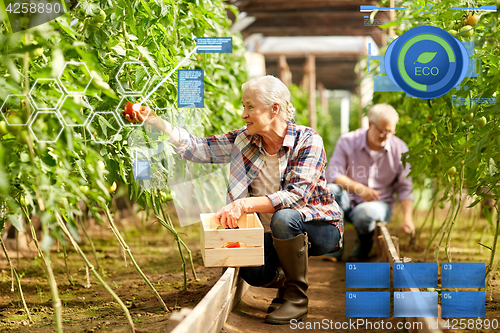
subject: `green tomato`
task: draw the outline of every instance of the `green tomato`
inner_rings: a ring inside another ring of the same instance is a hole
[[[8,126],[6,122],[7,121],[2,120],[1,122],[0,120],[0,137],[5,135],[9,133],[9,130],[7,126]]]
[[[117,183],[116,182],[112,182],[114,183],[110,186],[109,187],[109,193],[114,193],[116,191],[117,187]]]
[[[62,208],[66,208],[64,207],[68,206],[68,202],[67,198],[63,197],[63,199],[62,197],[58,203],[58,206]]]
[[[445,204],[444,203],[440,203],[439,206],[440,209],[444,209],[445,208]]]
[[[471,112],[471,113],[466,116],[466,120],[470,122],[472,122],[474,115],[475,114]]]
[[[20,195],[19,199],[20,203],[20,205],[24,207],[28,206],[28,203],[24,195]]]
[[[24,145],[28,143],[29,134],[27,130],[22,130],[17,133],[16,138],[18,141],[20,143]]]
[[[96,16],[92,18],[92,23],[97,23],[95,24],[103,23],[105,20],[107,16],[105,12],[101,9],[99,15]]]
[[[474,30],[472,26],[468,25],[466,25],[460,29],[460,34],[469,35],[467,36],[472,36],[474,34]]]
[[[446,171],[446,175],[452,176],[453,175],[457,172],[456,168],[457,167],[453,166],[451,167]]]
[[[456,30],[452,29],[448,30],[447,32],[454,37],[456,37],[456,36],[458,32]]]
[[[43,53],[44,51],[43,47],[42,47],[35,49],[33,52],[33,58],[36,59],[40,57]]]
[[[24,124],[23,120],[18,116],[11,116],[7,118],[9,125],[22,125]],[[13,126],[15,127],[17,126]]]
[[[477,125],[480,127],[484,127],[486,125],[487,121],[487,120],[484,116],[476,120]]]
[[[102,24],[100,23],[95,23],[91,22],[87,27],[87,29],[91,32],[98,31]]]
[[[89,191],[89,187],[87,186],[79,186],[79,189],[84,193],[82,194],[87,194]]]

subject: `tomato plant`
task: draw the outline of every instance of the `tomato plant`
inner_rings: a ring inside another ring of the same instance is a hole
[[[150,0],[111,0],[107,1],[83,0],[75,9],[48,23],[19,33],[11,33],[4,8],[0,8],[0,73],[0,101],[5,101],[10,94],[27,95],[37,79],[57,78],[67,61],[84,62],[93,78],[85,92],[93,109],[101,112],[114,111],[123,93],[115,79],[124,62],[143,63],[145,70],[127,73],[128,86],[134,88],[139,80],[143,83],[146,69],[151,75],[150,87],[156,84],[196,46],[192,36],[233,36],[233,54],[194,54],[182,68],[205,68],[205,108],[196,110],[176,110],[177,88],[177,74],[173,75],[150,99],[158,114],[168,117],[174,124],[181,123],[203,135],[205,129],[211,133],[221,133],[243,125],[238,108],[241,84],[247,79],[244,63],[244,50],[241,36],[230,34],[231,21],[226,16],[226,9],[235,11],[234,7],[225,5],[219,0],[210,2],[181,0],[158,1]],[[78,228],[82,213],[78,203],[83,201],[97,219],[104,212],[121,245],[135,263],[126,243],[115,226],[108,207],[118,183],[127,186],[130,197],[144,209],[151,208],[164,227],[171,231],[177,242],[184,265],[184,284],[186,288],[186,263],[182,250],[191,252],[177,233],[169,216],[164,212],[162,204],[172,200],[171,191],[166,185],[158,189],[144,189],[134,180],[133,165],[134,154],[126,141],[133,129],[126,126],[114,136],[114,142],[99,145],[94,139],[102,138],[117,128],[107,118],[95,116],[87,131],[85,127],[66,128],[55,143],[39,142],[27,128],[0,123],[0,206],[3,207],[0,218],[0,232],[8,219],[15,227],[20,228],[18,216],[22,215],[30,227],[32,214],[41,218],[44,237],[35,243],[46,265],[58,331],[62,328],[61,304],[52,271],[49,254],[50,245],[56,240],[64,244],[69,241],[81,255],[86,267],[108,290],[122,307],[132,327],[133,323],[126,307],[97,272],[78,246],[79,235]],[[60,97],[53,89],[38,94],[44,103],[52,102]],[[36,112],[29,103],[24,103],[21,115],[28,120]],[[8,118],[11,124],[25,124],[19,116],[13,116]],[[136,264],[137,269],[155,293],[154,287]],[[174,173],[174,165],[168,164],[166,174]],[[76,78],[72,84],[84,89],[83,84]],[[157,298],[166,306],[156,292]]]
[[[498,12],[482,12],[480,19],[474,15],[465,14],[461,11],[449,10],[457,2],[447,0],[435,2],[436,15],[417,15],[419,8],[425,1],[408,2],[407,10],[399,12],[399,18],[408,19],[410,23],[396,33],[400,35],[415,26],[431,25],[460,32],[455,35],[460,41],[474,40],[474,55],[470,61],[481,60],[481,68],[478,77],[466,77],[457,88],[439,98],[428,100],[409,97],[403,92],[396,93],[376,92],[372,103],[387,103],[392,105],[400,112],[400,121],[397,128],[398,134],[409,146],[409,152],[403,159],[411,164],[411,174],[417,187],[424,183],[424,179],[432,179],[434,194],[432,210],[441,202],[448,201],[451,208],[446,220],[429,242],[427,250],[440,233],[437,249],[446,238],[446,256],[451,260],[448,250],[450,245],[452,232],[462,201],[462,192],[466,190],[468,194],[475,197],[474,206],[484,199],[494,199],[497,211],[500,198],[500,173],[498,169],[500,161],[500,140],[493,140],[500,136],[500,101],[498,97],[500,90],[500,66],[498,61],[500,44],[498,33]],[[500,219],[493,223],[490,214],[486,218],[496,232],[486,275],[495,270],[499,262],[495,262],[495,249],[499,233]],[[470,7],[479,7],[475,1],[469,1]],[[456,98],[463,98],[467,103],[456,103]],[[479,102],[481,98],[490,98],[489,102]],[[443,196],[439,201],[438,194]]]

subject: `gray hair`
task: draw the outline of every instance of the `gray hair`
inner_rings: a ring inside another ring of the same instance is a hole
[[[242,91],[244,92],[248,89],[255,89],[261,100],[266,106],[272,107],[276,103],[280,104],[278,112],[281,118],[287,122],[288,122],[294,119],[295,109],[290,101],[291,95],[289,90],[283,82],[277,78],[271,75],[267,75],[251,79],[242,85]]]
[[[392,123],[396,124],[399,120],[399,116],[396,110],[390,105],[383,103],[385,104],[377,104],[371,107],[368,112],[368,119],[372,122],[377,124],[379,120],[383,119]]]

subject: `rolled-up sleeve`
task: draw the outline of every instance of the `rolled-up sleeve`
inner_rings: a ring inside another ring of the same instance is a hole
[[[197,137],[187,132],[185,129],[177,128],[180,136],[180,143],[174,150],[179,154],[181,158],[189,160],[198,163],[231,163],[231,155],[235,138],[241,130],[237,130],[224,134],[216,135],[212,135],[205,138],[201,137]]]
[[[404,168],[402,162],[400,162],[400,171],[393,186],[393,190],[398,194],[399,201],[406,200],[414,200],[412,182],[412,177],[408,176],[410,172],[410,164],[406,162],[406,166]],[[403,153],[408,151],[406,144],[402,152]]]
[[[267,195],[276,210],[285,209],[283,208],[299,209],[305,206],[308,202],[315,188],[319,181],[326,164],[326,154],[323,147],[323,139],[317,134],[311,134],[306,138],[296,154],[292,159],[292,166],[288,175],[289,179],[287,186],[283,190]]]
[[[347,161],[347,143],[345,139],[341,136],[338,140],[333,154],[329,162],[328,167],[326,171],[326,178],[328,183],[333,183],[339,176],[346,175]]]

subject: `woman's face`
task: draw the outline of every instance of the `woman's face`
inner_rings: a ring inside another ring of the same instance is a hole
[[[242,117],[246,123],[248,131],[250,135],[267,133],[272,125],[272,121],[273,119],[272,114],[273,108],[278,109],[278,104],[276,103],[272,108],[262,103],[255,89],[248,89],[243,93],[242,102],[244,108],[243,112]]]

